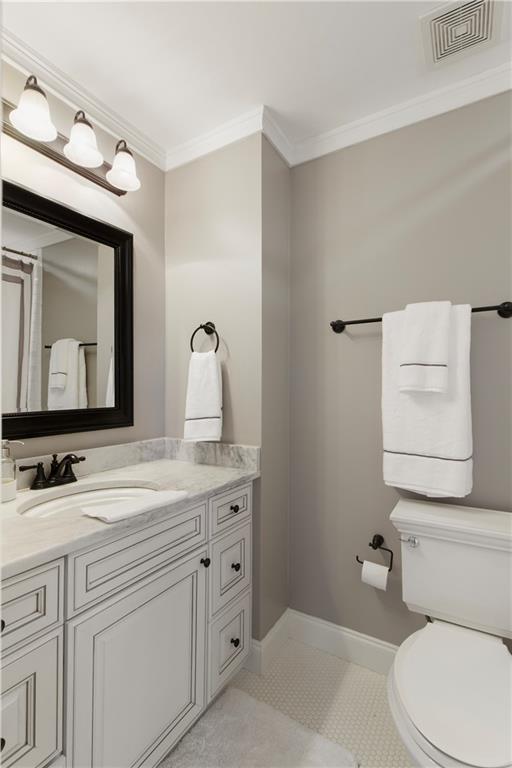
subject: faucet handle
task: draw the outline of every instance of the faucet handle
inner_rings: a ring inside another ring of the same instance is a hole
[[[38,490],[43,489],[47,487],[47,481],[45,475],[43,462],[39,462],[35,465],[25,465],[18,467],[19,471],[23,472],[32,469],[36,469],[36,474],[34,479],[31,485],[31,490]]]

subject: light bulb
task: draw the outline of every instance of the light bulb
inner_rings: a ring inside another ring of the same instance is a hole
[[[35,76],[31,75],[27,80],[17,108],[11,111],[9,119],[13,126],[21,133],[29,138],[43,142],[51,142],[57,138],[57,130],[51,120],[49,106],[45,93],[38,84]]]
[[[121,140],[116,144],[115,156],[113,162],[112,168],[107,172],[106,177],[109,183],[118,188],[124,191],[135,191],[139,189],[141,185],[140,181],[137,176],[135,161],[131,152],[128,148],[125,140]]]
[[[86,118],[84,112],[81,110],[76,113],[70,135],[70,139],[63,149],[65,155],[70,161],[79,166],[87,168],[95,168],[103,165],[103,157],[97,147],[96,137],[92,125]]]

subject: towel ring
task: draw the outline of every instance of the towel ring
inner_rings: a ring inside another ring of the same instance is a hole
[[[216,330],[214,322],[209,321],[204,324],[199,325],[194,331],[191,337],[190,342],[190,347],[192,352],[194,352],[193,342],[196,335],[198,331],[202,330],[209,336],[215,333],[216,341],[215,352],[217,352],[219,348],[219,342],[220,344],[219,336]]]

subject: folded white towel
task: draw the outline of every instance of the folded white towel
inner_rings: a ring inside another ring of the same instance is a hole
[[[67,356],[65,383],[64,388],[56,388],[52,386],[52,375],[51,370],[49,376],[48,399],[48,410],[55,410],[78,409],[87,408],[86,369],[84,348],[80,346],[80,342],[74,339],[66,339],[61,341],[66,342]]]
[[[448,387],[450,322],[452,306],[450,301],[439,301],[410,304],[406,306],[403,327],[399,379],[400,391],[446,392]]]
[[[447,392],[434,396],[424,392],[399,392],[399,365],[405,312],[394,312],[383,316],[382,384],[383,456],[384,484],[403,488],[432,497],[462,497],[468,495],[472,488],[472,432],[470,386],[470,342],[471,308],[468,304],[452,307],[449,349],[450,366]]]
[[[49,388],[61,390],[65,389],[68,374],[69,356],[69,347],[75,341],[72,339],[59,339],[51,346],[49,368]]]
[[[127,501],[99,505],[82,510],[85,516],[97,518],[106,523],[112,523],[150,511],[181,500],[188,496],[188,492],[171,490],[169,491],[156,491],[146,496]]]
[[[222,383],[220,363],[214,350],[204,353],[193,352],[190,359],[188,375],[188,382],[185,413],[184,439],[190,441],[220,441],[222,432]]]

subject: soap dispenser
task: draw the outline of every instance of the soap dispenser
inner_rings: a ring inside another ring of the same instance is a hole
[[[10,454],[10,446],[12,443],[25,444],[21,441],[16,441],[2,440],[1,478],[1,502],[8,502],[14,500],[16,496],[16,465]]]

